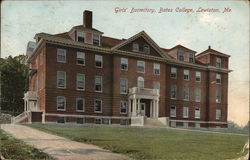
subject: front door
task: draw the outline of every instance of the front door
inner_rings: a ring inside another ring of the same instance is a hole
[[[141,109],[140,107],[141,111],[141,115],[144,116],[145,116],[145,109],[146,111],[145,107],[146,109],[146,104],[145,103],[141,103]]]

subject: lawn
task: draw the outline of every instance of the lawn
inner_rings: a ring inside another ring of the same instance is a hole
[[[27,126],[68,138],[75,141],[83,142],[93,144],[116,153],[121,153],[137,159],[167,159],[184,160],[193,159],[197,160],[199,159],[206,160],[233,159],[242,156],[240,152],[248,138],[247,136],[229,135],[210,133],[204,133],[193,131],[176,130],[155,128],[145,128],[126,126],[106,126],[82,125],[84,126],[65,124],[66,125],[54,124],[32,124]]]
[[[40,159],[45,160],[50,160],[54,159],[52,158],[48,155],[28,145],[21,141],[14,138],[2,130],[0,128],[0,147],[2,156],[7,159],[26,160],[36,159],[36,160]]]

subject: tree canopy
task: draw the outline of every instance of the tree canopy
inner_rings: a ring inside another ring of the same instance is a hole
[[[1,79],[0,77],[1,83],[1,111],[9,113],[13,115],[16,115],[24,111],[24,103],[23,99],[25,90],[26,82],[26,76],[28,72],[28,68],[26,64],[25,63],[26,56],[24,55],[20,55],[15,57],[10,56],[6,58],[0,58],[0,65]]]

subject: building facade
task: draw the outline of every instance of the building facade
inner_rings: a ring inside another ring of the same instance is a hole
[[[53,35],[44,33],[39,33],[35,35],[36,42],[29,42],[27,49],[28,58],[27,63],[30,69],[28,81],[28,89],[24,96],[25,106],[25,112],[12,121],[29,122],[40,122],[47,123],[51,122],[66,123],[80,123],[139,125],[144,125],[151,120],[156,120],[166,126],[199,127],[227,127],[228,97],[228,73],[231,71],[228,69],[229,55],[216,51],[210,47],[202,53],[196,54],[196,52],[181,45],[178,45],[170,49],[161,48],[143,31],[127,39],[118,39],[104,36],[102,32],[92,27],[92,11],[84,11],[83,16],[83,25],[75,26],[68,32]]]

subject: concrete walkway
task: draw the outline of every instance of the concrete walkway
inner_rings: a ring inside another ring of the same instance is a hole
[[[123,155],[112,153],[111,152],[100,148],[94,145],[86,144],[73,141],[69,140],[65,138],[53,135],[25,126],[21,125],[8,124],[5,124],[1,125],[1,129],[2,129],[16,138],[26,142],[26,143],[35,147],[57,159],[64,160],[125,160],[129,159],[129,158]]]

